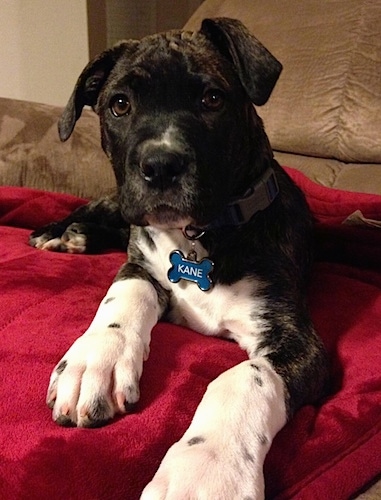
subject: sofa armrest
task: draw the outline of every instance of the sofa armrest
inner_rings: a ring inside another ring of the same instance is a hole
[[[0,98],[0,185],[25,186],[40,189],[67,193],[88,198],[95,198],[113,191],[115,187],[115,181],[111,166],[100,145],[98,118],[92,111],[85,110],[71,138],[65,143],[60,142],[57,130],[57,122],[62,110],[61,108],[43,104]]]

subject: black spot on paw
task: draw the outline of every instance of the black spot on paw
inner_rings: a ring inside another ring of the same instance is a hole
[[[260,444],[264,446],[268,444],[268,439],[264,434],[260,433],[258,435],[257,433],[257,438]]]
[[[75,234],[83,234],[84,232],[84,226],[83,224],[75,223],[71,223],[66,230],[67,232]]]
[[[111,418],[111,417],[105,419],[99,420],[94,420],[90,418],[87,417],[81,421],[81,427],[88,428],[98,428],[102,427],[106,425],[110,422]]]
[[[250,366],[255,370],[259,372],[261,371],[261,370],[260,366],[257,365],[253,363],[251,363]]]
[[[62,360],[58,365],[56,368],[56,372],[59,375],[64,371],[67,366],[67,360]]]
[[[69,416],[65,415],[59,415],[57,419],[54,421],[59,425],[60,425],[64,427],[76,427],[76,424],[71,420]]]
[[[111,420],[112,416],[112,411],[106,399],[102,397],[100,397],[95,401],[88,407],[86,415],[82,419],[80,423],[80,427],[92,428],[96,428],[101,427],[107,424]]]
[[[195,445],[200,444],[206,441],[206,439],[204,437],[200,436],[196,436],[187,441],[188,446],[192,446]]]
[[[120,323],[115,323],[117,322],[113,323],[112,323],[108,325],[108,328],[119,328],[121,327]]]
[[[260,377],[256,376],[254,379],[255,383],[259,386],[262,387],[263,385],[263,381]]]
[[[134,373],[134,379],[135,383],[131,384],[126,387],[124,392],[125,398],[123,405],[124,409],[127,413],[131,413],[135,411],[138,402],[140,398],[139,381],[139,377],[137,373]]]
[[[135,411],[137,404],[138,403],[131,403],[127,401],[125,401],[124,404],[124,406],[126,413],[132,413]]]
[[[116,299],[114,298],[116,297],[110,297],[106,299],[105,298],[104,304],[107,304]]]
[[[254,463],[255,461],[254,455],[250,453],[246,446],[242,446],[242,451],[243,457],[245,461],[245,462],[249,462]]]

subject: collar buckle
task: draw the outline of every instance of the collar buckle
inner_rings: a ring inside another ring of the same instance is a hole
[[[250,193],[239,200],[236,203],[241,212],[242,219],[241,223],[248,222],[254,214],[267,208],[275,199],[279,192],[279,187],[275,173],[272,168],[268,168],[255,185],[251,188]]]
[[[269,207],[279,193],[279,185],[273,168],[269,167],[261,176],[254,186],[249,189],[242,198],[236,200],[228,205],[224,213],[209,225],[209,228],[218,228],[224,226],[239,226],[249,221],[257,212],[262,211]]]

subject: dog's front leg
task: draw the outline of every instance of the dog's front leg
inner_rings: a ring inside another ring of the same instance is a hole
[[[53,409],[53,420],[62,425],[75,425],[85,427],[101,426],[112,418],[116,412],[125,413],[139,398],[139,382],[142,372],[143,360],[148,357],[151,332],[160,315],[157,293],[152,283],[139,277],[132,277],[114,282],[101,303],[92,323],[88,329],[71,347],[55,368],[51,377],[46,403]]]
[[[208,500],[212,499],[225,500],[263,499],[264,495],[263,462],[274,437],[286,422],[285,391],[283,381],[265,358],[256,358],[242,363],[222,374],[210,384],[197,410],[190,426],[182,438],[169,449],[152,481],[143,491],[142,500]]]

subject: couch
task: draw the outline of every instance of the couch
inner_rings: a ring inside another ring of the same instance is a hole
[[[284,165],[292,165],[320,184],[338,189],[381,194],[381,114],[380,110],[381,94],[380,76],[381,70],[380,3],[362,0],[290,0],[282,3],[277,0],[206,0],[190,19],[185,28],[196,29],[204,17],[230,16],[242,20],[283,64],[283,72],[268,103],[259,109],[277,159]],[[97,118],[90,112],[84,113],[74,139],[65,145],[60,144],[56,132],[56,122],[61,110],[49,106],[1,100],[0,109],[3,117],[2,150],[0,158],[0,183],[5,184],[28,186],[65,192],[88,197],[96,197],[113,187],[113,175],[99,144]]]
[[[285,66],[269,102],[259,110],[277,158],[304,191],[315,217],[319,245],[318,260],[309,292],[312,316],[331,357],[333,386],[331,394],[321,405],[304,407],[276,438],[265,467],[267,498],[342,500],[353,497],[380,499],[381,449],[381,290],[381,222],[381,39],[379,35],[381,3],[362,0],[288,0],[205,0],[185,26],[195,30],[204,17],[226,16],[240,18]],[[1,364],[0,498],[25,499],[135,499],[153,474],[168,447],[182,435],[207,384],[223,370],[244,359],[244,354],[233,343],[201,336],[189,330],[162,323],[153,330],[151,354],[142,379],[142,397],[135,412],[99,430],[66,429],[55,426],[43,401],[51,369],[77,336],[85,330],[125,255],[116,249],[103,255],[77,256],[39,252],[26,244],[32,228],[62,217],[88,200],[113,191],[115,184],[111,168],[100,146],[97,116],[90,110],[84,112],[70,141],[60,144],[55,127],[61,108],[0,97],[0,252],[2,293],[0,298]]]

